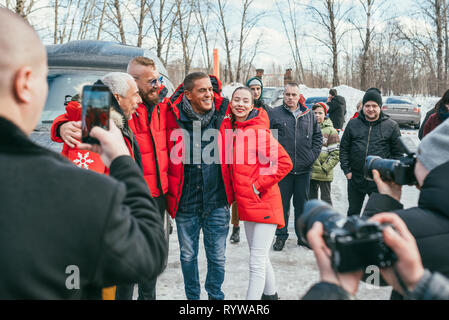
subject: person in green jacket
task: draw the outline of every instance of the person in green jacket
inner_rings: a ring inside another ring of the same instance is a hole
[[[318,191],[320,188],[321,194],[321,200],[327,202],[332,206],[331,193],[331,183],[333,180],[333,170],[339,161],[339,147],[340,139],[337,131],[333,126],[332,121],[328,118],[326,118],[328,108],[325,103],[320,102],[314,105],[312,109],[318,122],[320,125],[323,137],[323,146],[320,155],[313,166],[310,187],[309,199],[318,199]]]

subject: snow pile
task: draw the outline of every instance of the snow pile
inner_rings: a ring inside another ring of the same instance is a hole
[[[236,82],[234,82],[230,84],[222,87],[222,95],[228,99],[230,100],[233,92],[235,92],[233,91],[239,87],[245,86],[243,84]]]

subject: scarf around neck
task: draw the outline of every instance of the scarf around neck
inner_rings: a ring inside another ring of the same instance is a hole
[[[212,103],[212,109],[206,113],[204,114],[199,114],[194,111],[192,106],[190,102],[186,97],[185,94],[183,98],[182,108],[188,118],[193,121],[200,121],[201,123],[201,128],[207,127],[209,124],[215,112],[215,106],[213,100]]]

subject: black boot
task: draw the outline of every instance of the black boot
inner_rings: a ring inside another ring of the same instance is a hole
[[[263,294],[261,298],[261,300],[279,300],[278,294],[277,292],[273,295],[267,295]]]
[[[285,243],[286,240],[282,239],[278,237],[277,237],[275,242],[273,246],[273,250],[276,251],[282,251],[284,247]]]
[[[232,234],[230,238],[231,243],[239,243],[240,239],[239,232],[240,231],[240,227],[235,227],[234,225],[233,229]]]

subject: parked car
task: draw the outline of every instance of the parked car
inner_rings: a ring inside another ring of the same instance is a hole
[[[416,129],[420,129],[421,111],[421,106],[416,103],[413,98],[405,96],[391,96],[386,99],[386,101],[382,107],[383,112],[388,115],[400,125],[412,125]]]
[[[326,103],[328,99],[328,97],[310,97],[306,99],[305,104],[307,108],[311,109],[315,103],[322,102]]]
[[[126,72],[128,62],[135,56],[143,56],[153,59],[159,72],[163,78],[163,84],[167,87],[169,96],[174,92],[174,86],[168,78],[168,73],[159,59],[149,51],[141,48],[119,44],[111,42],[83,40],[84,41],[74,41],[60,45],[52,45],[46,46],[48,61],[49,72],[47,77],[49,89],[47,100],[40,120],[36,128],[30,137],[36,143],[59,153],[62,149],[63,144],[50,141],[50,131],[51,125],[56,117],[66,112],[65,107],[72,97],[80,92],[83,85],[93,83],[110,72]],[[164,221],[164,229],[166,233],[166,240],[168,245],[168,236],[171,231],[171,222],[167,212]]]
[[[284,87],[264,87],[263,90],[263,97],[264,103],[268,105],[270,107],[276,107],[282,104],[283,100]]]

